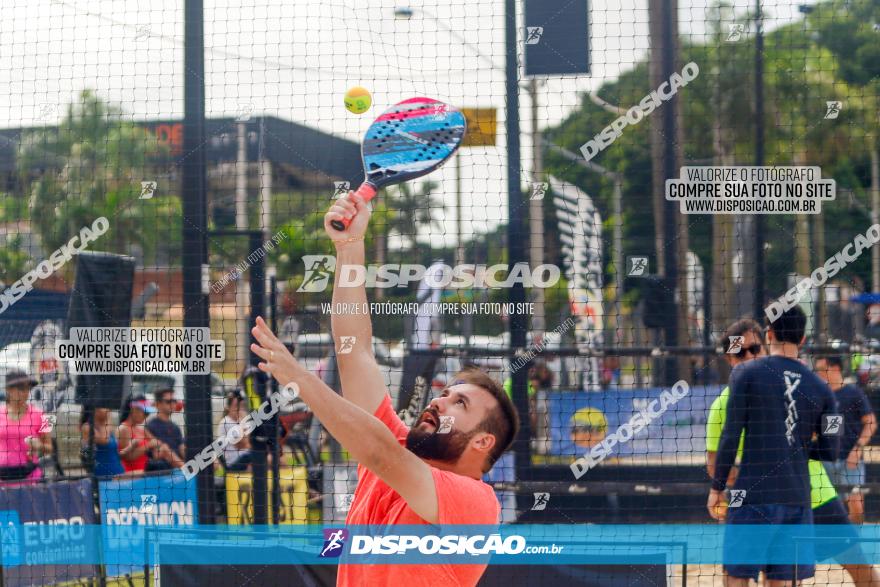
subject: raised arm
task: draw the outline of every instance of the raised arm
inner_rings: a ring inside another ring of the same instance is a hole
[[[336,201],[325,216],[324,224],[327,234],[334,242],[336,249],[336,268],[333,292],[331,323],[335,346],[339,350],[342,337],[355,337],[351,352],[343,354],[337,353],[337,361],[344,397],[368,413],[373,415],[387,393],[384,378],[373,355],[371,318],[368,308],[365,285],[344,286],[339,283],[348,272],[347,268],[365,267],[365,251],[364,236],[370,219],[370,210],[360,198],[350,191],[347,196]],[[338,231],[330,225],[330,221],[351,218],[351,223],[345,231]]]
[[[294,383],[299,387],[299,396],[309,407],[331,434],[351,455],[356,461],[374,473],[402,497],[413,511],[429,523],[439,523],[439,510],[436,486],[430,466],[400,444],[390,430],[377,418],[352,402],[338,395],[317,377],[298,364],[286,348],[275,336],[262,319],[258,317],[257,325],[252,331],[259,344],[251,344],[251,350],[264,360],[258,365],[261,370],[270,374],[283,386]]]

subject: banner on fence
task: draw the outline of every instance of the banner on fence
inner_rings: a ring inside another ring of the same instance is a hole
[[[615,444],[611,451],[611,458],[668,454],[701,454],[705,452],[705,428],[709,406],[721,390],[721,386],[692,386],[683,398],[668,407],[662,414],[658,414],[659,401],[662,388],[628,390],[616,389],[600,392],[568,391],[548,394],[548,411],[551,442],[550,451],[555,457],[576,458],[582,456],[641,413],[642,417],[634,421],[632,438]],[[641,428],[641,421],[648,424]]]
[[[66,481],[49,484],[24,484],[0,487],[0,531],[2,541],[3,585],[7,587],[21,587],[59,583],[97,576],[95,565],[86,563],[95,559],[82,542],[72,549],[69,542],[83,536],[86,527],[95,524],[91,479],[77,481]]]
[[[178,470],[170,474],[129,479],[111,479],[99,481],[99,499],[102,523],[105,527],[104,540],[104,553],[109,575],[123,574],[138,568],[122,563],[131,558],[126,553],[134,549],[142,552],[146,548],[144,526],[182,527],[198,525],[196,478],[188,480]]]

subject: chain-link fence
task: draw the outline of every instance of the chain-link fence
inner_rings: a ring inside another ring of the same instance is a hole
[[[259,577],[270,584],[476,584],[721,585],[725,574],[831,585],[873,585],[876,456],[873,441],[880,375],[880,168],[877,89],[880,6],[872,0],[805,2],[488,0],[404,5],[386,0],[240,3],[10,0],[0,21],[0,174],[0,382],[0,504],[2,585],[247,583]],[[424,538],[413,553],[374,535],[387,525],[436,524],[438,544],[460,532],[451,526],[496,523],[508,547],[478,552],[466,542],[442,561]],[[803,527],[833,549],[777,554],[778,536],[762,544],[762,529]],[[736,525],[759,527],[738,543]]]

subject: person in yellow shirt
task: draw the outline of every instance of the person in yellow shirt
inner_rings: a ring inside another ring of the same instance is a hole
[[[810,460],[808,464],[810,476],[811,496],[814,524],[838,525],[853,528],[851,537],[858,537],[857,533],[850,523],[847,511],[821,461]],[[723,335],[723,347],[727,361],[733,367],[764,355],[763,332],[758,323],[750,319],[742,319],[730,325]],[[716,455],[726,417],[726,411],[730,388],[726,386],[710,406],[706,430],[707,469],[710,477],[714,477]],[[843,566],[858,587],[880,586],[880,574],[869,564],[844,564]],[[834,557],[855,548],[841,538],[840,542],[818,541],[815,548],[818,560]],[[745,430],[739,444],[737,459],[741,457],[745,434]],[[731,472],[728,486],[732,486],[737,473],[735,467]],[[847,559],[852,560],[852,552]]]

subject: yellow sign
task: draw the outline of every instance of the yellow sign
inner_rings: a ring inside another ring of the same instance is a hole
[[[462,108],[461,111],[464,115],[467,122],[467,132],[461,145],[463,147],[492,146],[496,145],[497,123],[497,108]]]
[[[279,524],[308,524],[308,492],[307,473],[305,467],[286,467],[280,470],[281,486],[279,520]],[[253,525],[253,499],[252,474],[248,472],[232,473],[226,473],[227,525]],[[272,478],[270,470],[267,480],[267,504],[270,520],[271,518],[271,502]]]

